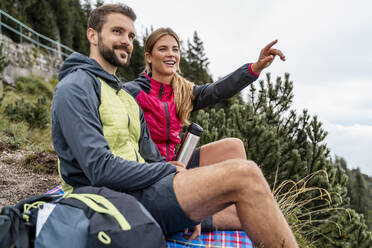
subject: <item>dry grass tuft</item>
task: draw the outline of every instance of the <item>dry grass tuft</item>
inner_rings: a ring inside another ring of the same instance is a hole
[[[328,173],[324,170],[319,170],[296,182],[292,180],[285,180],[277,186],[275,180],[273,193],[283,214],[287,220],[296,237],[301,237],[310,243],[307,247],[315,247],[317,241],[311,241],[314,235],[322,234],[314,224],[323,223],[332,223],[337,227],[341,236],[341,228],[339,224],[333,221],[326,219],[314,219],[313,216],[332,211],[339,210],[348,211],[343,208],[335,208],[331,207],[332,200],[331,193],[325,189],[318,187],[308,186],[310,180],[314,177],[320,174],[324,174],[328,182]],[[316,200],[317,204],[311,204]]]

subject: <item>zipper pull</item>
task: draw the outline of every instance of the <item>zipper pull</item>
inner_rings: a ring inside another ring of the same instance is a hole
[[[159,91],[159,100],[161,100],[161,97],[163,93],[163,85],[162,83]]]

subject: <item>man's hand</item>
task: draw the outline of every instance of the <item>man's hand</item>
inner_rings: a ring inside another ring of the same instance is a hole
[[[257,62],[253,63],[251,67],[252,71],[257,74],[260,74],[263,69],[269,66],[270,66],[274,59],[277,55],[282,59],[280,60],[285,61],[285,57],[281,51],[271,47],[274,45],[278,42],[278,40],[274,40],[264,47],[261,51]]]
[[[188,242],[189,242],[194,239],[200,236],[201,234],[201,224],[199,224],[195,226],[194,229],[194,230],[191,236],[189,237]],[[188,233],[188,228],[186,228],[184,232],[184,234]]]
[[[184,164],[178,161],[170,161],[168,162],[176,166],[177,172],[179,172],[185,170],[186,170],[186,168]]]

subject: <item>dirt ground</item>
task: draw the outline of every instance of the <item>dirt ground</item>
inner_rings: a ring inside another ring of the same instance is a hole
[[[38,153],[27,152],[22,150],[12,150],[8,148],[6,144],[0,141],[0,209],[5,205],[13,205],[19,201],[28,197],[41,194],[53,188],[59,184],[58,172],[57,171],[57,158],[55,154],[46,152]]]

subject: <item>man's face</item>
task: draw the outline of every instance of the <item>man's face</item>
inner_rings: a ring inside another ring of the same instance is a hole
[[[120,13],[111,13],[106,16],[106,20],[102,27],[101,31],[98,35],[98,48],[101,55],[105,60],[111,64],[116,67],[123,67],[129,64],[133,48],[133,41],[135,37],[135,33],[134,24],[132,20],[128,17]]]

